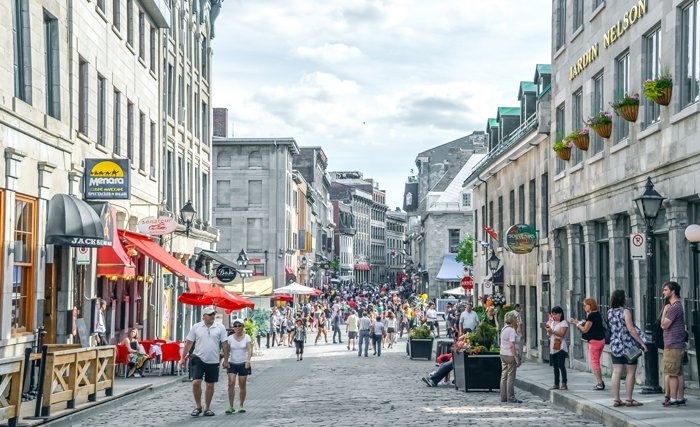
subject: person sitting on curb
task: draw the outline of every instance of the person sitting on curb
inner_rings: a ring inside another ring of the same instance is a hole
[[[437,360],[440,364],[437,370],[433,372],[426,377],[420,379],[430,387],[436,387],[444,378],[448,384],[449,382],[449,375],[453,368],[453,362],[451,354],[444,354],[439,356]],[[457,340],[465,341],[467,337],[467,334],[462,334]]]

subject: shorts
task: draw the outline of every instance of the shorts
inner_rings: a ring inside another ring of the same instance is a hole
[[[663,373],[667,375],[673,376],[677,376],[681,375],[682,371],[682,362],[684,353],[684,349],[664,349],[663,354]]]
[[[252,369],[250,368],[246,368],[245,366],[245,362],[243,363],[229,363],[228,371],[227,369],[228,374],[232,374],[237,375],[241,377],[245,377],[252,374]]]
[[[198,357],[192,355],[191,359],[192,363],[192,380],[203,380],[207,383],[214,383],[218,382],[219,372],[219,363],[205,363],[201,361]]]
[[[395,328],[390,328],[392,327],[388,328],[387,329],[387,333],[393,333],[395,332]]]
[[[611,354],[612,362],[612,364],[633,365],[637,365],[638,361],[641,357],[635,360],[634,362],[630,363],[625,356],[622,356],[618,357]]]
[[[349,331],[348,333],[347,331],[348,337],[348,339],[356,339],[357,337],[357,332],[355,331]]]

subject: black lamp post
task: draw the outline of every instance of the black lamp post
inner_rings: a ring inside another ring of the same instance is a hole
[[[185,224],[186,228],[186,236],[189,237],[189,235],[194,217],[196,213],[196,211],[192,205],[191,200],[188,200],[186,204],[181,208],[180,212],[182,220]]]
[[[494,277],[498,268],[500,264],[500,260],[496,255],[494,249],[493,251],[492,249],[490,258],[487,260],[489,271],[490,269],[491,275],[491,279],[493,282],[494,290],[494,294],[497,290],[496,287],[496,283],[494,279]]]
[[[693,276],[692,285],[694,288],[698,288],[698,255],[700,252],[700,225],[692,224],[685,229],[685,237],[690,243],[692,262],[692,272]],[[698,352],[700,344],[700,314],[696,308],[692,313],[693,320],[692,325],[692,330],[696,354],[700,354]],[[699,370],[700,368],[700,358],[696,357],[696,363]]]
[[[645,355],[645,382],[642,390],[642,394],[654,394],[662,392],[659,381],[658,353],[656,343],[653,342],[652,328],[657,316],[654,296],[656,295],[654,283],[655,279],[655,246],[653,240],[653,227],[664,198],[656,191],[650,177],[648,176],[644,193],[634,200],[640,213],[644,218],[646,229],[645,229],[647,253],[646,276],[646,308],[645,331],[650,340],[647,344],[648,351]]]
[[[248,260],[247,254],[244,249],[241,249],[238,256],[237,261],[238,265],[244,269],[248,264],[249,258]],[[246,273],[242,271],[238,271],[241,277],[242,285],[242,289],[241,294],[244,295],[245,293],[245,281]]]

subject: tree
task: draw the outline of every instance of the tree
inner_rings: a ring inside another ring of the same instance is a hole
[[[456,258],[457,261],[462,263],[467,266],[473,266],[473,255],[474,241],[473,237],[468,233],[465,238],[460,242],[458,252]]]

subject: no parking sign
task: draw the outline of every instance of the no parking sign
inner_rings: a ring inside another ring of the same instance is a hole
[[[632,233],[630,236],[630,255],[632,260],[641,260],[645,259],[646,255],[646,238],[644,234],[640,233]]]
[[[90,264],[90,255],[89,248],[85,247],[77,247],[76,250],[76,264],[79,265],[86,265]]]

